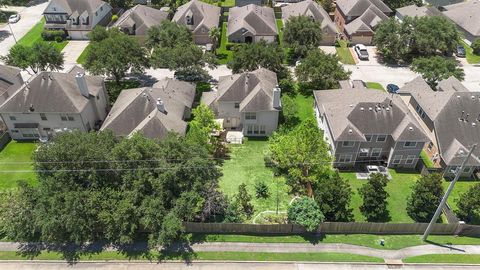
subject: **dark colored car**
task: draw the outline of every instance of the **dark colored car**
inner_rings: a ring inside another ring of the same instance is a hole
[[[399,91],[399,87],[397,85],[393,84],[388,84],[387,87],[387,91],[390,93],[395,93],[395,94]]]
[[[462,57],[462,58],[466,57],[466,51],[464,47],[460,45],[458,47],[457,45],[456,52],[457,57]]]

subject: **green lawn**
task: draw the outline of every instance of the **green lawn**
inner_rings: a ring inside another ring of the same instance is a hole
[[[346,41],[340,40],[342,41],[339,41],[340,46],[338,47],[336,47],[337,54],[340,59],[341,62],[345,64],[355,65],[356,64],[347,45]]]
[[[243,183],[247,184],[247,189],[252,198],[252,203],[254,206],[254,216],[263,211],[269,210],[276,211],[276,205],[277,193],[279,200],[279,210],[286,211],[288,204],[292,198],[288,193],[289,188],[286,184],[284,177],[274,177],[272,170],[264,166],[264,154],[268,146],[267,140],[263,139],[257,139],[249,138],[248,141],[241,145],[230,145],[230,159],[226,160],[222,167],[222,171],[223,175],[220,180],[220,188],[222,192],[230,198],[238,192],[238,186]],[[264,181],[269,187],[270,196],[265,199],[255,197],[255,182]]]
[[[78,64],[83,65],[85,64],[88,51],[90,47],[90,44],[89,44],[80,55],[76,61]]]
[[[278,32],[278,36],[279,44],[282,45],[283,41],[283,23],[282,19],[276,19],[276,24]]]
[[[221,1],[221,3],[222,7],[234,7],[236,4],[235,0],[225,0]]]
[[[465,264],[480,264],[480,255],[464,254],[433,254],[429,255],[423,255],[414,257],[410,257],[403,260],[403,262],[408,263],[442,263]]]
[[[33,46],[34,43],[43,40],[41,36],[42,31],[45,24],[45,19],[43,18],[42,17],[41,21],[31,28],[31,30],[24,35],[19,41],[18,39],[18,44],[20,44],[26,46]],[[62,51],[64,47],[69,43],[66,40],[61,42],[50,41],[49,43],[53,44],[53,45],[58,51]]]
[[[35,143],[20,142],[12,141],[0,152],[0,190],[16,188],[18,180],[24,180],[31,184],[36,184],[36,175],[32,172],[20,172],[23,171],[29,171],[33,170],[32,158],[32,154],[36,147]],[[19,171],[17,172],[11,172],[13,171]]]
[[[455,210],[457,209],[457,205],[456,202],[463,193],[467,192],[470,187],[480,182],[478,181],[458,181],[455,185],[454,189],[453,190],[448,199],[448,203],[454,211]],[[444,181],[443,186],[445,191],[450,183],[450,181]]]
[[[366,84],[367,88],[374,89],[378,90],[385,91],[385,89],[380,83],[374,82],[366,82]]]
[[[233,242],[256,243],[342,243],[369,247],[378,249],[397,250],[407,247],[430,244],[421,240],[421,235],[385,235],[363,234],[353,234],[349,235],[335,234],[330,234],[318,236],[310,235],[273,236],[245,235],[225,235],[211,234],[209,235],[194,235],[193,239],[199,242]],[[432,235],[427,239],[434,244],[447,245],[455,244],[456,245],[476,245],[480,244],[480,238],[433,235]],[[379,244],[381,239],[385,240],[385,246]]]
[[[473,53],[473,49],[467,44],[463,41],[461,41],[461,43],[464,47],[466,51],[466,58],[468,63],[471,64],[476,64],[480,63],[480,55],[477,55]]]
[[[234,52],[232,51],[227,50],[226,46],[227,46],[228,41],[227,34],[227,23],[223,21],[222,27],[220,45],[218,49],[217,50],[217,56],[221,65],[226,64],[231,61]]]
[[[428,157],[428,154],[424,151],[426,150],[422,150],[421,154],[420,156],[422,160],[427,168],[434,168],[434,164],[432,160]]]
[[[297,117],[302,121],[303,121],[308,118],[313,117],[314,117],[314,110],[313,108],[314,104],[314,100],[312,96],[305,96],[301,94],[297,94],[294,99],[295,102],[297,106]]]

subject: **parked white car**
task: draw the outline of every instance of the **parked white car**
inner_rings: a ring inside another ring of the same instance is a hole
[[[354,49],[357,54],[358,58],[361,60],[367,60],[369,59],[369,55],[366,46],[362,44],[358,44],[354,46]]]
[[[10,22],[8,23],[17,23],[20,19],[21,18],[20,14],[15,14],[10,16],[8,21]]]

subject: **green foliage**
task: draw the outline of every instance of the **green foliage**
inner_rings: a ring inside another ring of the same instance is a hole
[[[424,5],[423,4],[422,0],[385,0],[383,1],[390,9],[395,10],[399,8],[414,4],[418,6]]]
[[[9,65],[15,66],[24,69],[30,68],[35,74],[42,71],[54,71],[63,69],[64,61],[63,57],[63,53],[59,52],[54,46],[48,43],[42,41],[34,43],[32,47],[26,46],[19,44],[13,46],[10,50],[9,54],[2,59]]]
[[[290,128],[296,126],[300,121],[301,120],[297,117],[298,111],[297,104],[296,104],[294,99],[291,97],[287,95],[283,95],[281,99],[282,105],[282,110],[281,112],[283,120],[283,124],[288,127]]]
[[[109,33],[105,27],[101,26],[97,26],[93,28],[93,30],[89,33],[87,34],[91,43],[103,41],[103,40],[108,38],[109,37]]]
[[[285,59],[284,51],[281,47],[274,43],[268,43],[264,41],[261,41],[256,43],[246,44],[239,47],[233,57],[232,61],[226,65],[235,73],[240,73],[249,71],[253,71],[261,67],[277,73],[278,78],[281,79],[287,77],[288,71],[283,64]]]
[[[462,220],[468,222],[476,221],[480,220],[480,182],[470,187],[468,191],[462,194],[458,200],[456,200],[458,210],[455,211],[456,215]]]
[[[111,21],[114,22],[116,22],[119,18],[120,17],[116,14],[112,15]]]
[[[477,55],[480,55],[480,39],[477,39],[472,43],[471,48],[473,49],[473,53]]]
[[[120,94],[122,90],[136,88],[140,87],[140,82],[136,80],[124,80],[119,82],[118,83],[114,81],[106,81],[105,83],[110,103],[111,104],[115,103],[116,100]]]
[[[363,202],[360,208],[361,213],[366,217],[367,221],[372,222],[384,222],[389,220],[389,214],[387,208],[387,199],[389,196],[385,189],[387,185],[388,181],[387,177],[382,174],[376,173],[371,175],[367,182],[358,190],[363,200]]]
[[[413,60],[412,66],[412,70],[416,72],[420,73],[425,80],[432,88],[436,87],[439,81],[446,79],[453,76],[462,81],[465,75],[463,69],[459,67],[456,61],[451,59],[447,59],[441,56],[434,56],[427,58],[417,58]]]
[[[209,34],[209,39],[210,37],[214,50],[214,54],[216,51],[217,46],[218,48],[220,37],[221,39],[221,31],[219,27],[214,27],[210,29]]]
[[[208,52],[204,53],[202,49],[193,43],[187,44],[178,44],[171,48],[169,47],[159,47],[155,48],[153,52],[150,60],[152,67],[157,68],[167,68],[171,70],[182,69],[194,66],[202,67],[206,65],[212,67],[216,67],[216,59]]]
[[[197,83],[202,82],[206,82],[208,81],[212,78],[209,74],[205,69],[200,66],[196,65],[191,65],[193,66],[179,68],[175,71],[174,75],[176,79],[184,81]]]
[[[148,29],[146,44],[148,48],[163,47],[172,48],[180,44],[190,44],[192,41],[192,37],[191,33],[185,26],[181,26],[172,21],[165,20],[158,26],[152,27]]]
[[[251,203],[252,198],[250,194],[248,193],[246,184],[242,183],[238,188],[238,192],[235,196],[234,200],[240,205],[240,208],[242,212],[247,218],[251,218],[254,212],[254,207]]]
[[[256,197],[259,198],[264,198],[264,199],[269,197],[270,195],[269,189],[267,184],[263,181],[260,181],[255,183],[255,187]]]
[[[127,9],[133,5],[134,1],[132,0],[106,0],[106,2],[110,4],[113,8],[122,8]]]
[[[382,54],[386,61],[396,61],[400,59],[404,59],[409,53],[409,47],[405,45],[407,41],[403,40],[403,36],[398,33],[402,33],[402,25],[394,18],[390,18],[390,19],[381,23],[377,26],[373,40],[373,42],[377,47],[378,51]]]
[[[337,172],[332,175],[333,176],[321,178],[315,187],[315,199],[325,217],[326,221],[335,222],[346,222],[353,221],[353,210],[350,206],[352,194],[353,194],[352,189],[347,180],[341,177]]]
[[[245,221],[245,214],[242,208],[240,203],[236,200],[232,200],[228,205],[226,209],[225,215],[224,222],[229,223],[241,223]]]
[[[296,89],[296,85],[292,78],[290,74],[287,77],[279,80],[279,86],[283,94],[294,94]]]
[[[50,30],[44,29],[41,34],[41,37],[46,41],[55,41],[60,42],[64,40],[66,36],[65,33],[65,31],[61,30]],[[57,40],[59,39],[60,41]]]
[[[334,5],[334,1],[332,0],[321,0],[320,3],[323,8],[324,8],[327,13],[333,12],[335,10]]]
[[[221,128],[215,120],[215,116],[213,111],[206,105],[202,103],[194,109],[192,113],[194,118],[189,124],[189,130],[187,136],[187,140],[206,147],[209,151],[213,153],[217,144],[216,142],[216,138],[211,136],[211,133]]]
[[[432,218],[440,202],[444,192],[442,185],[443,177],[439,174],[431,174],[427,176],[422,176],[415,184],[413,188],[412,193],[408,200],[407,205],[407,212],[410,217],[417,222],[429,222]]]
[[[313,196],[312,185],[318,181],[319,177],[328,174],[330,170],[331,157],[328,152],[328,147],[326,143],[323,139],[323,135],[318,128],[315,119],[308,118],[291,131],[283,133],[275,133],[269,140],[269,150],[273,161],[278,169],[287,175],[289,185],[295,190],[301,193],[306,193],[309,197]]]
[[[288,221],[291,223],[297,224],[305,227],[307,231],[311,232],[315,232],[319,225],[325,219],[319,207],[313,198],[305,197],[301,197],[293,202],[288,209]]]
[[[138,73],[143,73],[144,69],[148,66],[147,52],[134,37],[129,36],[121,32],[115,28],[107,29],[107,37],[99,41],[90,43],[90,47],[87,52],[86,59],[84,66],[88,71],[95,75],[103,75],[112,76],[117,83],[126,76],[127,72]]]
[[[328,54],[319,49],[314,49],[309,52],[306,58],[302,60],[301,64],[296,67],[295,72],[301,88],[305,92],[311,93],[312,90],[320,90],[338,88],[338,80],[345,80],[349,79],[351,72],[345,70],[339,62],[339,59],[336,55]]]
[[[422,150],[421,154],[420,155],[421,158],[424,164],[427,168],[434,168],[434,164],[433,162],[425,151],[426,150]]]
[[[306,16],[296,16],[290,18],[286,23],[283,36],[283,41],[287,47],[291,48],[295,57],[300,58],[304,58],[310,50],[317,48],[320,46],[322,39],[322,27],[320,23]]]

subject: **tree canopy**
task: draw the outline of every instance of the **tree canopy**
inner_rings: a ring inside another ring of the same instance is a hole
[[[312,198],[306,197],[301,197],[293,202],[289,207],[287,212],[288,216],[288,221],[291,223],[300,225],[305,227],[307,231],[312,232],[316,231],[316,230],[322,221],[323,223],[324,217],[322,213],[316,202]]]
[[[363,185],[359,190],[359,192],[363,200],[363,202],[360,208],[361,213],[365,216],[368,222],[385,222],[389,220],[389,213],[387,207],[388,204],[387,199],[389,196],[385,189],[387,185],[388,181],[387,177],[384,174],[376,173],[369,176],[368,182]]]
[[[439,204],[444,193],[442,185],[443,179],[440,174],[431,174],[429,175],[420,177],[419,181],[416,181],[411,195],[408,200],[407,205],[407,212],[410,217],[417,222],[429,222],[432,218]]]
[[[480,183],[476,183],[478,184],[473,185],[456,200],[457,208],[455,212],[458,217],[462,220],[469,223],[474,222],[478,223],[480,220]]]
[[[283,35],[283,40],[286,46],[292,49],[295,57],[304,58],[310,50],[317,48],[321,44],[322,38],[322,31],[321,24],[317,22],[306,16],[296,16],[292,17],[286,22]]]
[[[383,1],[390,9],[395,10],[399,8],[414,4],[418,6],[420,6],[423,4],[422,0],[383,0]]]
[[[31,47],[18,44],[13,46],[10,50],[8,55],[4,58],[5,62],[9,65],[16,66],[27,71],[28,67],[35,74],[42,71],[57,71],[63,69],[64,61],[64,55],[59,51],[52,45],[46,42],[40,41],[34,43]]]
[[[319,180],[314,189],[315,199],[325,217],[326,221],[335,222],[346,222],[353,221],[353,210],[350,206],[351,198],[353,193],[351,187],[346,179],[344,179],[336,172],[329,177],[324,177]]]
[[[192,36],[190,31],[184,26],[178,25],[177,23],[166,20],[159,25],[149,28],[147,35],[146,45],[150,48],[160,47],[164,47],[172,48],[179,44],[188,44],[192,42]]]
[[[429,85],[434,88],[436,87],[439,81],[446,79],[452,76],[456,77],[458,80],[462,81],[465,75],[463,69],[459,66],[455,60],[445,58],[441,56],[432,56],[434,57],[422,58],[417,58],[413,60],[412,66],[412,70],[423,75],[422,76]]]

